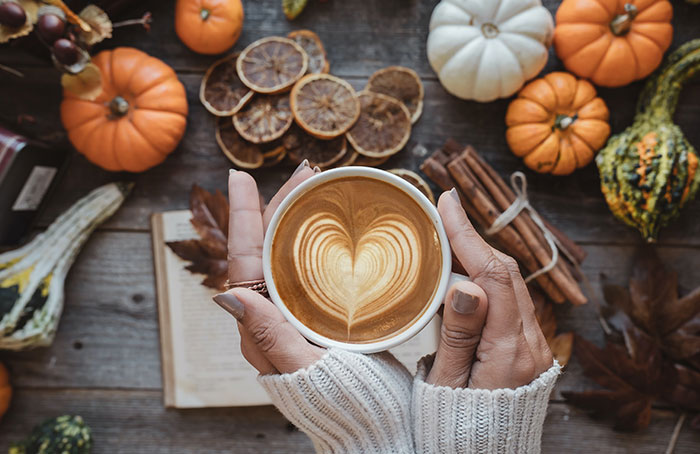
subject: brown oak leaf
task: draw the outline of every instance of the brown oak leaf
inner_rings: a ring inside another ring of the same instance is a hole
[[[580,392],[562,392],[563,396],[572,404],[589,411],[599,417],[614,417],[616,430],[636,430],[644,428],[650,423],[652,403],[658,399],[663,398],[676,387],[678,374],[672,363],[665,357],[657,346],[632,327],[625,335],[634,345],[632,356],[624,346],[609,341],[603,350],[581,337],[576,336],[575,345],[575,353],[584,370],[584,374],[605,389]]]
[[[681,298],[678,293],[678,279],[676,271],[667,271],[653,248],[643,248],[636,255],[634,268],[627,288],[615,285],[605,285],[603,289],[605,298],[613,310],[619,309],[627,316],[613,315],[609,320],[619,330],[623,331],[624,319],[627,318],[672,359],[687,362],[700,370],[700,287]]]
[[[219,290],[223,290],[227,277],[227,238],[229,213],[229,206],[226,197],[219,191],[211,193],[194,184],[190,196],[190,210],[192,214],[191,222],[200,238],[166,243],[179,257],[192,263],[186,267],[191,273],[198,273],[207,275],[201,284]]]

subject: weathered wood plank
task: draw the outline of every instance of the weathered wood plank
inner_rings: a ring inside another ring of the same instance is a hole
[[[95,390],[20,390],[9,412],[0,425],[0,451],[6,451],[8,444],[26,434],[33,425],[47,418],[66,413],[81,414],[93,430],[95,454],[107,453],[112,454],[174,454],[195,453],[200,454],[234,452],[238,454],[257,453],[308,453],[312,451],[311,443],[306,436],[290,427],[285,419],[272,407],[258,407],[178,411],[164,409],[161,404],[161,394],[154,391]],[[593,420],[584,414],[563,404],[551,403],[543,434],[543,453],[589,453],[599,451],[612,454],[649,454],[663,452],[673,430],[675,414],[665,411],[654,411],[651,425],[644,433],[624,434],[613,432],[607,423]],[[696,453],[700,440],[700,434],[686,429],[681,435],[675,453],[680,454]]]
[[[94,235],[74,266],[67,283],[66,306],[56,340],[51,348],[15,354],[0,353],[0,358],[10,366],[15,383],[20,387],[43,388],[96,388],[161,389],[161,375],[154,279],[149,234],[134,232],[101,232]],[[599,294],[599,275],[604,273],[610,281],[625,284],[632,262],[633,247],[587,246],[589,255],[583,267]],[[555,307],[562,331],[575,330],[579,335],[601,344],[603,336],[592,304],[576,307],[567,304]],[[691,290],[700,280],[700,270],[697,266],[697,250],[661,247],[660,253],[665,262],[679,271],[681,286]],[[558,389],[581,390],[589,386],[578,365],[574,361],[559,382]],[[236,329],[232,321],[231,329]]]
[[[429,150],[437,148],[449,137],[472,144],[505,176],[515,170],[525,170],[530,181],[529,190],[533,204],[554,224],[578,241],[598,243],[637,243],[640,235],[613,219],[600,193],[597,172],[593,165],[566,178],[538,175],[528,170],[509,152],[505,143],[503,119],[508,102],[504,101],[485,104],[460,102],[446,94],[436,81],[426,81],[426,101],[423,117],[415,127],[412,138],[405,150],[385,164],[383,168],[402,167],[417,169],[424,158],[415,148],[419,143]],[[98,169],[80,156],[76,156],[47,211],[41,219],[41,224],[46,225],[74,201],[98,185],[117,179],[129,179],[137,182],[134,192],[124,206],[105,226],[109,228],[146,230],[151,212],[186,207],[190,188],[193,183],[225,190],[227,173],[230,163],[219,150],[214,137],[214,120],[198,101],[198,88],[201,76],[197,74],[185,74],[180,77],[186,85],[190,107],[189,123],[186,135],[181,145],[162,165],[142,174],[114,174]],[[23,113],[30,113],[38,118],[33,130],[60,139],[61,128],[58,113],[60,92],[52,70],[35,69],[27,73],[26,80],[13,80],[6,84],[0,84],[0,98],[18,92],[27,93],[21,103],[10,103],[2,107],[2,115],[11,118]],[[696,201],[687,207],[679,220],[661,234],[661,242],[671,244],[700,244],[700,201]],[[700,115],[700,83],[686,88],[677,117],[692,143],[700,144],[700,129],[692,127]],[[253,172],[268,199],[293,170],[287,166]],[[616,96],[613,123],[615,130],[621,130],[631,121],[635,103],[623,102]],[[363,87],[365,79],[350,79],[357,88]]]

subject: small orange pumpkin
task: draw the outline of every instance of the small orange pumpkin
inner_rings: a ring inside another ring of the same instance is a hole
[[[671,43],[673,30],[671,23],[673,12],[670,2],[666,0],[564,0],[556,13],[556,25],[553,40],[557,56],[561,59],[568,70],[580,77],[589,78],[597,85],[612,87],[622,86],[647,76],[661,63],[663,55]]]
[[[141,172],[161,163],[176,147],[184,134],[188,109],[185,89],[173,70],[167,64],[137,49],[123,47],[112,50],[104,50],[91,60],[100,70],[102,77],[102,93],[93,101],[83,100],[66,90],[61,107],[62,122],[74,147],[93,163],[107,170]]]
[[[608,123],[609,111],[603,100],[597,96],[595,88],[587,81],[577,79],[569,73],[561,72],[554,72],[531,82],[520,91],[517,98],[510,103],[506,115],[506,140],[513,153],[519,157],[523,157],[526,165],[537,172],[559,175],[566,175],[590,163],[597,151],[603,147],[610,133],[610,127]]]
[[[175,30],[181,41],[189,48],[195,52],[202,54],[218,54],[227,50],[235,44],[241,33],[243,25],[244,13],[241,0],[177,0],[175,12]]]
[[[9,381],[9,374],[6,368],[3,363],[0,363],[0,420],[7,411],[9,407],[12,395],[12,388]]]

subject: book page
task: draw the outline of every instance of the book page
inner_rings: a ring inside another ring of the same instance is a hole
[[[190,224],[191,214],[188,210],[162,213],[165,256],[164,260],[169,302],[170,340],[172,344],[172,366],[173,370],[174,406],[180,408],[270,405],[268,396],[256,380],[258,373],[243,357],[240,351],[240,338],[235,319],[212,301],[212,297],[217,291],[201,285],[203,276],[193,274],[185,269],[187,263],[178,257],[165,245],[165,241],[174,241],[198,237]]]
[[[154,219],[154,226],[159,223],[162,230],[162,240],[154,236],[156,260],[156,273],[165,279],[157,279],[160,317],[166,406],[181,408],[269,405],[271,401],[257,381],[257,372],[243,357],[240,351],[240,338],[235,320],[211,300],[217,291],[201,285],[204,276],[190,273],[186,268],[187,263],[172,252],[164,242],[196,238],[196,233],[190,223],[191,213],[187,210],[159,213],[160,220]],[[411,373],[415,373],[417,361],[424,355],[434,352],[437,348],[440,318],[436,317],[419,334],[391,351],[408,369]]]

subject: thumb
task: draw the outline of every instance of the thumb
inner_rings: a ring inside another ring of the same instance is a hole
[[[466,387],[468,381],[488,309],[488,301],[487,296],[483,289],[475,283],[466,281],[453,284],[446,296],[439,345],[433,366],[427,378],[428,383],[440,386],[448,386],[454,388]]]
[[[215,302],[236,318],[242,331],[242,349],[252,358],[257,356],[259,363],[261,359],[269,361],[279,373],[291,373],[308,366],[320,359],[324,352],[322,348],[310,344],[284,317],[275,305],[261,295],[248,289],[236,288],[215,297]]]

